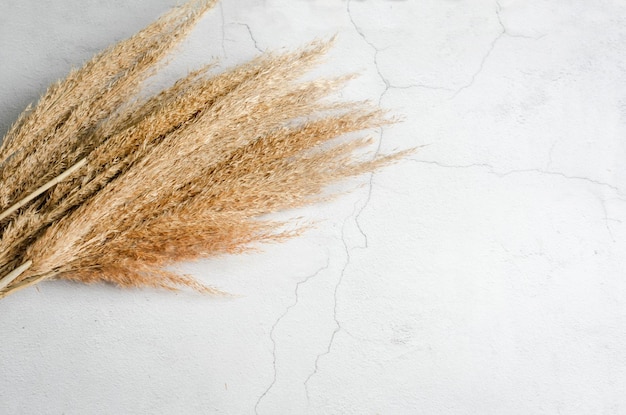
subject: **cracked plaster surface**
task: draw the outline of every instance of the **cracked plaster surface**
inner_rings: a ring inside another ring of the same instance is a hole
[[[330,413],[620,413],[625,406],[626,366],[623,358],[626,238],[625,98],[624,85],[626,8],[616,0],[605,4],[507,1],[455,2],[226,0],[206,17],[154,82],[168,82],[215,57],[223,68],[244,61],[264,51],[302,45],[312,39],[338,33],[338,44],[319,73],[327,76],[359,71],[362,75],[341,94],[344,99],[368,99],[403,116],[404,122],[370,133],[377,139],[370,155],[411,147],[419,148],[408,160],[353,183],[355,190],[336,201],[297,213],[318,220],[316,228],[299,239],[255,253],[185,265],[183,269],[236,295],[234,299],[210,299],[147,291],[122,292],[108,287],[81,287],[53,282],[0,302],[5,361],[0,362],[0,413],[250,413],[257,414]],[[13,64],[0,66],[0,127],[5,130],[28,100],[35,99],[45,86],[103,46],[137,30],[174,3],[170,0],[48,4],[11,1],[0,19],[0,58]]]

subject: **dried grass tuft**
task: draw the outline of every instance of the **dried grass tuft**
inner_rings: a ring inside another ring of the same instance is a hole
[[[5,137],[0,148],[0,212],[7,212],[0,221],[0,278],[0,298],[44,279],[59,278],[88,283],[105,281],[123,287],[147,286],[174,289],[186,286],[203,292],[218,293],[217,289],[201,284],[192,278],[164,270],[174,262],[248,250],[251,243],[283,240],[299,233],[282,231],[281,223],[261,218],[273,212],[300,207],[318,200],[326,185],[380,168],[404,156],[402,152],[364,160],[356,155],[370,142],[353,134],[395,122],[381,110],[366,103],[336,103],[328,98],[348,81],[351,76],[302,82],[301,77],[318,64],[333,41],[318,41],[301,50],[282,54],[264,54],[247,63],[214,75],[208,66],[192,73],[157,95],[141,100],[136,97],[144,80],[154,72],[156,66],[216,1],[194,0],[171,11],[134,36],[102,52],[49,89],[34,108],[26,110]],[[21,206],[25,197],[61,175],[63,179]]]

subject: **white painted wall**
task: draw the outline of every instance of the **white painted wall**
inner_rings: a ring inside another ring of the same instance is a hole
[[[145,414],[626,414],[626,3],[619,1],[417,1],[225,0],[199,26],[155,86],[219,56],[225,66],[244,61],[262,50],[298,46],[313,38],[339,33],[338,45],[322,72],[336,74],[359,70],[364,74],[344,93],[344,98],[369,98],[406,116],[406,123],[383,130],[381,151],[425,145],[412,159],[351,184],[364,185],[331,205],[314,206],[297,214],[326,221],[302,238],[266,248],[263,253],[219,258],[184,266],[199,278],[242,297],[230,300],[146,290],[121,291],[113,287],[50,282],[0,301],[0,414]],[[26,104],[42,93],[46,86],[101,48],[134,32],[174,4],[175,0],[108,1],[102,0],[0,0],[0,127],[3,132]]]

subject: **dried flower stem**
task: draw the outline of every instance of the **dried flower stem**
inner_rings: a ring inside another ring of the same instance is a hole
[[[87,163],[87,159],[83,158],[64,172],[43,185],[22,199],[0,214],[0,222],[24,206],[37,197],[57,184],[68,178],[71,175]]]
[[[47,279],[51,278],[52,273],[51,275],[44,275],[32,277],[22,280],[18,283],[11,285],[9,289],[0,290],[0,299],[1,299],[20,290],[30,287],[39,283]]]
[[[32,266],[32,260],[28,260],[20,266],[8,274],[4,277],[0,279],[0,290],[2,290],[6,287]]]

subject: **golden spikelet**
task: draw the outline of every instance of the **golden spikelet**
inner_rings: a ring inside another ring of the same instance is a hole
[[[215,4],[214,0],[194,0],[169,12],[136,35],[100,53],[62,81],[52,86],[34,108],[26,110],[4,138],[0,152],[0,298],[44,279],[61,278],[87,283],[105,281],[124,287],[147,286],[175,289],[184,285],[205,292],[220,292],[191,278],[164,270],[172,262],[246,250],[252,242],[282,240],[299,232],[281,232],[279,223],[259,218],[264,215],[314,202],[328,184],[379,168],[403,156],[404,152],[362,161],[355,154],[370,143],[362,138],[347,140],[344,135],[383,126],[393,121],[384,112],[365,103],[330,103],[328,97],[352,77],[304,81],[298,79],[317,64],[333,42],[314,42],[302,50],[283,54],[268,53],[222,73],[211,75],[209,66],[193,72],[164,91],[143,100],[136,98],[143,81],[154,72],[159,61],[179,43],[203,14]]]

